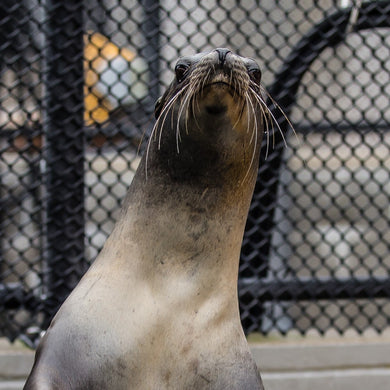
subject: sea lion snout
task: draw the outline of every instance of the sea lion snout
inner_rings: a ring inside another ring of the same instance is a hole
[[[205,142],[222,142],[219,137],[223,137],[226,148],[232,147],[227,140],[233,141],[236,137],[241,136],[247,140],[241,142],[242,145],[252,144],[255,138],[261,138],[264,113],[268,111],[261,92],[261,73],[260,68],[256,61],[250,58],[243,57],[226,48],[217,48],[207,53],[201,53],[191,56],[186,56],[179,58],[175,66],[175,77],[166,92],[157,102],[155,112],[157,120],[153,133],[157,134],[169,128],[171,123],[175,123],[174,127],[176,150],[180,151],[180,145],[185,138],[202,137]],[[218,138],[208,139],[212,135]]]
[[[249,103],[249,99],[253,101],[252,106],[265,106],[261,93],[260,83],[261,79],[261,71],[257,62],[250,58],[243,57],[233,53],[230,49],[224,48],[216,48],[210,52],[196,54],[192,56],[184,56],[179,58],[175,66],[175,78],[163,96],[157,101],[155,109],[155,116],[157,120],[162,113],[162,118],[166,118],[168,112],[176,102],[182,102],[180,113],[186,112],[188,106],[193,111],[199,101],[203,99],[211,86],[220,91],[228,92],[237,102],[241,100]],[[218,107],[214,107],[204,112],[216,115],[227,111],[224,107]],[[224,104],[219,104],[219,106],[224,106]]]
[[[218,48],[214,50],[218,53],[218,55],[219,63],[223,66],[224,63],[228,54],[232,53],[231,52],[229,49],[223,48]]]
[[[250,78],[244,62],[240,57],[232,53],[229,49],[223,48],[218,48],[205,55],[195,65],[190,75],[188,76],[190,88],[193,92],[193,99],[198,103],[194,106],[199,109],[206,115],[215,116],[219,116],[237,107],[237,101],[244,99],[249,88]]]
[[[223,49],[216,49],[202,57],[191,74],[190,82],[194,83],[199,79],[203,79],[203,87],[215,82],[222,81],[236,90],[236,92],[241,94],[247,90],[249,83],[249,75],[242,57],[232,53],[229,49],[221,48]],[[241,84],[236,84],[238,79]]]

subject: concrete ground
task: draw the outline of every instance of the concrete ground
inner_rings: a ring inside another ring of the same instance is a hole
[[[308,338],[279,339],[273,340],[267,339],[259,341],[252,337],[250,343],[254,357],[260,368],[266,390],[351,390],[371,388],[377,390],[390,390],[390,337],[386,336],[379,337],[359,338],[314,339]],[[21,390],[33,362],[33,351],[27,349],[19,343],[12,345],[5,340],[0,340],[0,390]]]

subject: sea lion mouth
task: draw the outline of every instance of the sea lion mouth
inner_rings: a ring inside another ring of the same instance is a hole
[[[228,111],[229,107],[229,103],[231,103],[233,99],[242,97],[236,89],[234,85],[226,81],[219,80],[217,81],[213,81],[205,85],[200,94],[203,95],[197,99],[203,99],[206,113],[213,115],[219,115],[224,114]]]
[[[188,82],[193,85],[193,95],[201,94],[211,88],[215,88],[228,93],[233,96],[243,97],[250,87],[250,79],[244,66],[239,61],[227,61],[223,67],[221,65],[217,66],[215,64],[206,62],[203,66],[200,63],[199,68],[195,69]]]
[[[212,89],[214,88],[221,91],[221,92],[225,92],[229,93],[232,97],[241,96],[240,90],[238,90],[236,86],[233,84],[227,81],[218,80],[216,81],[212,81],[205,85],[203,89],[203,91],[207,91],[207,89]]]
[[[208,86],[224,86],[229,88],[233,88],[233,86],[227,82],[223,81],[214,81],[209,83],[204,87],[206,88]]]

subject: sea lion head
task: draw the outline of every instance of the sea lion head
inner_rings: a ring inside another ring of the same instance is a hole
[[[181,57],[177,62],[175,68],[175,77],[165,93],[156,103],[155,114],[157,120],[153,130],[148,150],[154,145],[169,165],[170,175],[181,180],[209,177],[215,181],[217,177],[225,177],[231,175],[230,179],[242,183],[257,164],[261,140],[264,129],[264,116],[267,111],[261,92],[261,73],[259,65],[252,59],[239,56],[224,48],[219,48],[207,53],[202,53],[191,56]]]

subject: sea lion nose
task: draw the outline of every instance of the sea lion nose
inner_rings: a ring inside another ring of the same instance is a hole
[[[219,62],[221,66],[222,65],[223,66],[226,60],[227,55],[232,52],[228,49],[224,48],[218,48],[214,50],[218,53]]]

